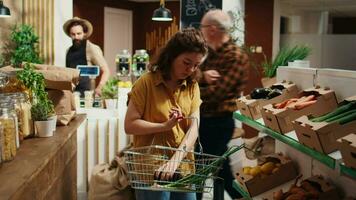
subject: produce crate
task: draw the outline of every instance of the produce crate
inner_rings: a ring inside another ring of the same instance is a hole
[[[251,197],[258,195],[275,187],[293,179],[297,176],[297,171],[292,161],[282,155],[278,154],[266,156],[264,158],[265,162],[271,161],[274,162],[278,161],[280,163],[279,170],[269,175],[265,176],[258,176],[254,177],[251,175],[245,174],[241,168],[236,174],[236,179],[243,188],[249,193]]]
[[[264,106],[261,112],[265,126],[269,127],[270,129],[274,130],[283,134],[289,132],[293,130],[293,126],[292,121],[304,115],[311,115],[315,117],[318,117],[327,113],[335,109],[338,105],[334,91],[327,88],[321,88],[317,86],[317,87],[304,90],[297,96],[299,97],[306,96],[312,94],[316,94],[316,103],[304,108],[299,110],[295,110],[290,108],[284,108],[280,109],[274,108],[272,104]]]
[[[293,121],[293,126],[296,132],[299,142],[322,153],[328,154],[338,149],[337,139],[347,135],[353,132],[355,132],[356,128],[356,120],[349,122],[345,124],[340,124],[337,122],[314,122],[310,120],[308,116],[303,116]],[[356,100],[356,95],[345,100],[348,101]]]
[[[237,102],[237,106],[241,113],[242,114],[253,119],[256,119],[261,118],[261,113],[260,111],[262,107],[269,104],[276,103],[282,101],[286,99],[292,98],[298,95],[298,89],[296,85],[292,82],[288,81],[282,81],[282,82],[274,84],[272,85],[275,86],[283,86],[285,89],[282,90],[282,94],[274,98],[270,99],[252,99],[250,95],[243,96],[238,99]]]
[[[338,139],[339,147],[340,150],[343,158],[343,160],[346,166],[356,169],[356,133],[352,133],[342,138]],[[355,128],[354,131],[356,130]]]
[[[324,200],[340,200],[340,198],[336,189],[332,184],[327,181],[321,176],[313,176],[303,181],[307,181],[312,187],[318,191],[317,196],[319,197],[315,198],[312,198],[313,199]],[[301,197],[299,193],[297,196],[292,196],[295,198],[291,198],[292,193],[293,194],[295,195],[296,194],[290,191],[283,191],[284,194],[288,194],[282,196],[286,198],[281,198],[282,200],[287,199],[310,199],[311,198]],[[274,200],[275,198],[274,199],[275,193],[278,191],[275,191],[266,197],[262,198],[264,200]],[[300,188],[302,187],[298,184],[296,185]],[[286,192],[291,192],[290,195]]]

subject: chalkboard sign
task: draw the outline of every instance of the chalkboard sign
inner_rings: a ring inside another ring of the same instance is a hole
[[[213,9],[222,9],[222,0],[181,0],[181,17],[180,26],[181,28],[192,27],[199,28],[200,22],[203,16],[208,10]]]

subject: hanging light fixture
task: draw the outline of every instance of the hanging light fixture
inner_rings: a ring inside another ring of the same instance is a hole
[[[0,3],[0,17],[9,17],[11,16],[10,11],[10,9],[9,8],[4,6],[3,3],[3,1],[1,0]]]
[[[160,0],[160,7],[158,9],[154,10],[152,18],[153,21],[172,21],[172,15],[170,10],[166,8],[165,7],[165,2],[164,0]]]

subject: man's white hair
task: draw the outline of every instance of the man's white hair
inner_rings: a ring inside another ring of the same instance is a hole
[[[223,31],[227,33],[228,33],[231,28],[233,25],[231,17],[227,13],[223,11],[218,9],[213,9],[215,10],[209,10],[203,17],[207,22],[217,26]]]

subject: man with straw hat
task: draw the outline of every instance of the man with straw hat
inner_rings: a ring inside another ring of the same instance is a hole
[[[109,70],[108,65],[99,46],[92,43],[88,39],[91,35],[93,31],[93,26],[88,20],[82,19],[78,17],[73,18],[64,23],[63,28],[64,32],[71,38],[73,43],[71,47],[67,50],[66,59],[66,67],[72,68],[76,68],[77,65],[96,65],[100,67],[101,75],[100,80],[98,84],[95,89],[95,94],[101,95],[101,89],[109,78],[110,74]],[[83,95],[84,91],[91,89],[91,85],[89,77],[80,77],[80,81],[78,85],[75,90],[81,92],[81,95]]]

